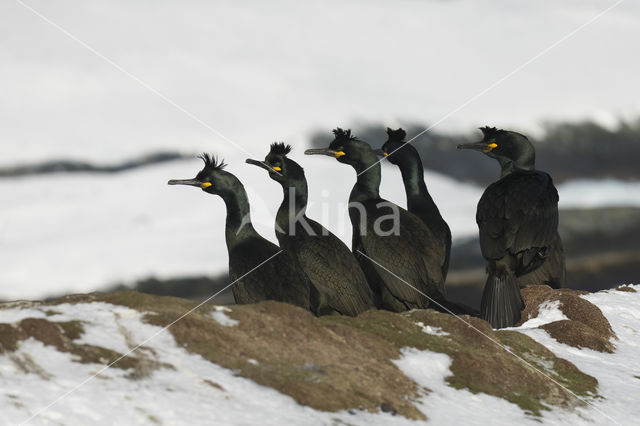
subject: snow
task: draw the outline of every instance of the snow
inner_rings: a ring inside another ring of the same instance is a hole
[[[218,323],[224,326],[234,326],[239,324],[239,321],[233,319],[228,316],[225,312],[229,312],[232,310],[223,306],[216,306],[212,312],[211,315]]]
[[[416,326],[417,324],[421,328],[424,333],[437,336],[446,336],[450,335],[450,333],[443,331],[442,328],[438,327],[433,327],[429,325],[426,325],[422,322],[416,322]]]
[[[172,365],[175,369],[160,368],[149,377],[137,381],[126,378],[127,371],[110,368],[36,417],[30,424],[48,424],[61,422],[67,425],[98,424],[150,424],[152,416],[163,424],[264,424],[268,425],[289,424],[326,424],[333,416],[298,405],[289,397],[236,376],[231,372],[186,351],[178,347],[169,331],[163,331],[144,345],[146,355]],[[99,371],[99,365],[73,363],[72,356],[33,340],[26,340],[14,354],[0,354],[0,403],[4,424],[17,424],[24,421],[58,397]],[[76,319],[83,321],[85,332],[80,341],[99,345],[120,352],[126,351],[162,330],[141,321],[142,313],[126,308],[103,303],[55,306],[60,315],[48,317],[51,321]],[[53,376],[47,380],[33,373],[23,374],[12,359],[28,356],[43,371]],[[207,381],[220,385],[224,390],[211,386]]]
[[[640,318],[640,293],[633,293],[610,290],[581,296],[599,307],[610,323],[618,339],[613,341],[616,347],[614,354],[602,353],[584,348],[580,349],[556,342],[545,330],[526,328],[521,328],[520,331],[528,335],[551,350],[554,354],[575,364],[580,370],[597,378],[599,382],[599,392],[604,398],[591,401],[592,407],[589,411],[596,418],[601,417],[600,423],[636,424],[640,414],[640,407],[637,403],[637,396],[640,391]],[[629,286],[640,292],[640,285]]]
[[[559,204],[560,208],[594,208],[606,206],[640,206],[640,197],[636,196],[640,193],[640,182],[621,182],[615,179],[604,179],[600,180],[588,179],[582,179],[561,184],[558,189],[561,197]]]
[[[560,301],[557,300],[553,301],[546,301],[539,305],[537,317],[529,319],[520,326],[521,329],[528,328],[535,328],[556,321],[565,320],[569,318],[562,312]]]
[[[51,321],[81,320],[86,331],[78,341],[102,346],[120,352],[126,352],[153,336],[139,351],[151,359],[174,367],[156,369],[149,376],[133,380],[127,377],[128,372],[114,368],[107,369],[74,391],[77,386],[100,371],[101,365],[76,363],[70,354],[58,352],[55,348],[31,339],[21,342],[17,351],[0,355],[0,407],[5,425],[22,423],[51,403],[56,402],[32,420],[28,424],[102,425],[115,424],[148,424],[155,421],[165,424],[251,424],[282,425],[295,424],[324,425],[342,422],[357,425],[416,425],[413,421],[386,413],[351,412],[327,413],[299,405],[292,398],[238,376],[189,352],[177,345],[170,332],[142,321],[143,313],[124,307],[101,302],[27,307],[14,306],[0,310],[0,323],[14,323],[25,318],[46,318]],[[581,424],[633,424],[640,414],[640,408],[635,402],[640,387],[638,355],[640,347],[640,293],[605,291],[581,296],[599,306],[618,336],[615,353],[609,354],[574,348],[558,343],[545,332],[528,324],[516,329],[530,336],[599,381],[599,393],[603,398],[590,399],[588,406],[570,410],[556,408],[542,412],[542,419],[524,413],[519,407],[500,398],[449,387],[445,380],[450,374],[451,359],[444,354],[405,348],[395,364],[422,389],[420,397],[414,403],[429,419],[429,424],[451,424],[462,423],[472,425],[497,424]],[[558,318],[557,305],[550,303],[540,310],[545,319]],[[225,314],[230,308],[217,307],[213,313]],[[20,364],[31,366],[27,374],[20,368]],[[442,334],[441,330],[430,328],[432,332]],[[257,364],[254,359],[246,359],[248,363]],[[69,396],[58,399],[70,390]]]
[[[450,357],[444,354],[418,350],[411,348],[404,349],[402,358],[394,362],[405,374],[419,385],[427,389],[420,402],[424,412],[428,417],[431,424],[439,425],[452,424],[484,425],[493,424],[540,424],[534,420],[528,417],[517,406],[502,399],[484,394],[474,394],[467,390],[457,390],[447,385],[444,379],[452,374],[450,370],[451,361]]]

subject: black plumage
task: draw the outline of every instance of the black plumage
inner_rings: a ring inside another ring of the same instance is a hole
[[[334,133],[335,137],[327,149],[308,149],[305,154],[321,154],[334,157],[340,162],[352,166],[359,175],[349,197],[349,213],[353,228],[352,249],[364,272],[380,307],[397,312],[415,308],[437,307],[437,304],[431,304],[429,298],[444,304],[444,279],[440,263],[436,260],[438,248],[431,232],[417,216],[380,197],[379,191],[381,172],[376,154],[368,144],[353,137],[349,130],[335,129]]]
[[[481,304],[481,315],[496,328],[512,326],[519,320],[522,303],[519,289],[524,284],[548,284],[559,289],[564,284],[565,276],[564,254],[558,231],[558,194],[551,177],[546,173],[535,169],[535,149],[525,136],[515,132],[483,127],[483,141],[458,146],[459,149],[472,149],[481,151],[499,162],[502,170],[500,179],[487,187],[478,204],[476,219],[478,224],[482,254],[487,262],[488,277]]]
[[[311,292],[310,285],[295,259],[287,252],[260,236],[251,223],[249,202],[243,185],[234,175],[224,170],[224,163],[206,154],[201,157],[206,164],[194,179],[178,180],[169,180],[169,185],[187,185],[200,187],[204,192],[220,196],[225,203],[227,212],[225,236],[229,257],[229,272],[232,282],[238,280],[231,288],[237,304],[255,303],[265,300],[274,300],[293,304],[307,309],[311,308]]]
[[[247,163],[259,166],[267,170],[270,177],[282,186],[284,197],[276,216],[276,235],[281,247],[295,256],[303,270],[317,291],[318,297],[313,299],[318,303],[311,308],[319,315],[330,314],[335,312],[345,315],[354,316],[373,307],[373,297],[365,276],[353,254],[342,241],[317,222],[309,218],[306,214],[308,195],[307,183],[303,168],[293,160],[287,157],[292,147],[283,143],[274,143],[264,161],[247,160]]]
[[[412,145],[405,142],[406,132],[401,128],[394,130],[387,128],[388,139],[376,153],[384,157],[393,164],[398,166],[401,172],[407,199],[407,210],[420,218],[434,236],[438,250],[436,256],[441,265],[443,276],[446,280],[449,265],[451,246],[451,231],[430,194],[424,180],[424,170],[419,153]]]

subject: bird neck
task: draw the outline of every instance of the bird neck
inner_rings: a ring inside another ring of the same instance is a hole
[[[355,167],[357,174],[357,180],[351,192],[350,201],[363,201],[369,199],[379,199],[379,189],[381,181],[381,167],[376,156],[372,152],[371,158],[366,158],[367,161],[359,162]]]
[[[501,166],[501,178],[502,178],[516,171],[530,171],[535,170],[535,157],[532,158],[511,160],[513,159],[498,158],[498,160]]]
[[[424,180],[424,171],[421,160],[413,156],[410,160],[403,161],[401,165],[399,165],[404,185],[408,203],[413,199],[419,199],[429,194]]]
[[[230,249],[235,245],[249,238],[259,236],[252,224],[250,214],[250,208],[248,198],[245,189],[241,186],[239,189],[222,195],[227,210],[226,225],[226,230],[225,235],[228,249]]]
[[[276,217],[276,230],[280,229],[285,232],[289,229],[290,223],[300,217],[305,215],[308,199],[308,189],[306,180],[304,180],[290,182],[282,185],[283,191],[283,200],[278,210]]]

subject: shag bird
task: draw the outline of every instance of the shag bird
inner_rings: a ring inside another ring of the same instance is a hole
[[[255,303],[265,300],[274,300],[293,304],[309,310],[311,306],[310,284],[295,259],[288,253],[259,235],[251,223],[249,201],[243,185],[234,175],[224,170],[225,164],[214,157],[205,154],[200,157],[205,163],[204,167],[194,179],[170,180],[168,185],[187,185],[199,187],[206,193],[217,195],[223,199],[227,210],[225,235],[229,258],[229,274],[233,284],[232,289],[236,303],[241,304]]]
[[[406,132],[401,128],[394,130],[387,128],[388,139],[376,153],[400,168],[407,199],[407,210],[420,218],[429,229],[436,240],[436,245],[438,249],[437,257],[441,265],[443,277],[446,279],[449,266],[451,243],[451,230],[441,215],[439,210],[427,189],[424,179],[424,171],[420,155],[414,146],[405,142]]]
[[[264,161],[247,159],[246,162],[267,169],[270,178],[281,184],[284,194],[284,198],[277,212],[276,219],[276,235],[281,247],[294,255],[312,284],[319,294],[318,305],[311,308],[319,315],[331,314],[336,312],[344,315],[355,316],[373,307],[373,297],[365,276],[353,254],[342,241],[317,222],[306,216],[308,193],[307,183],[303,168],[287,156],[292,147],[283,143],[273,143]]]
[[[444,278],[442,274],[441,264],[437,259],[438,247],[433,235],[419,218],[396,205],[380,197],[381,168],[376,155],[370,145],[353,137],[350,131],[338,128],[333,131],[335,138],[327,149],[308,149],[305,154],[320,154],[335,157],[339,162],[352,166],[359,175],[349,197],[349,213],[353,228],[352,249],[363,270],[380,306],[384,309],[399,312],[415,308],[438,307],[430,302],[430,298],[442,304],[445,300],[444,295]]]
[[[502,170],[500,179],[487,187],[478,204],[476,218],[478,225],[482,253],[487,262],[488,277],[483,293],[481,305],[481,317],[491,323],[494,328],[511,327],[519,321],[523,304],[519,289],[524,278],[537,284],[548,284],[556,288],[562,287],[565,279],[565,265],[562,245],[558,232],[558,194],[551,177],[546,173],[535,169],[535,151],[533,146],[523,134],[489,127],[482,127],[483,140],[476,143],[458,145],[458,149],[471,149],[480,151],[499,162]]]

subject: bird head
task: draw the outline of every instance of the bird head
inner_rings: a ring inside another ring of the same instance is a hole
[[[291,145],[286,145],[282,142],[275,142],[271,144],[269,152],[263,161],[247,159],[246,163],[260,167],[268,171],[270,178],[282,184],[285,184],[296,179],[304,178],[304,171],[300,165],[286,156],[292,149]]]
[[[462,144],[458,145],[458,149],[470,149],[480,151],[490,157],[499,161],[502,165],[512,163],[520,168],[527,169],[534,167],[535,159],[535,151],[533,146],[526,136],[516,132],[504,130],[486,126],[479,129],[483,134],[483,139],[479,142],[467,144]]]
[[[401,128],[394,130],[390,128],[387,128],[388,139],[381,148],[375,151],[378,156],[385,158],[393,164],[397,165],[401,165],[415,159],[415,156],[419,156],[418,152],[412,145],[405,142],[406,132]]]
[[[328,148],[316,149],[309,149],[305,151],[305,155],[326,155],[336,158],[339,162],[350,165],[356,168],[365,164],[371,162],[371,156],[375,160],[375,155],[368,143],[359,140],[354,136],[352,136],[350,129],[344,130],[340,128],[333,129],[334,139],[330,144]]]
[[[205,153],[198,157],[204,161],[204,166],[194,179],[175,179],[167,181],[169,185],[186,185],[199,187],[204,191],[208,193],[222,196],[230,192],[234,191],[237,186],[238,180],[234,175],[223,170],[226,165],[223,160]]]

